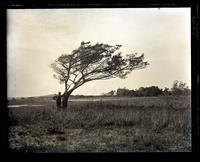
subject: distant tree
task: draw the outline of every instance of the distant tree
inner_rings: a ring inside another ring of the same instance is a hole
[[[81,45],[77,49],[73,50],[71,54],[64,54],[59,57],[50,65],[56,73],[54,76],[55,78],[59,79],[60,83],[65,83],[65,91],[63,95],[63,108],[67,108],[68,99],[71,93],[76,89],[82,85],[90,81],[97,80],[108,79],[117,77],[122,78],[126,78],[127,74],[136,69],[140,69],[144,68],[149,64],[146,62],[144,62],[144,54],[138,56],[137,53],[133,54],[128,54],[124,59],[121,55],[121,52],[118,51],[122,45],[118,45],[112,46],[107,44],[99,43],[94,44],[96,45],[91,45],[90,42],[81,42]]]
[[[117,89],[117,91],[116,95],[119,96],[130,96],[130,90],[128,90],[128,89],[124,87],[125,88],[121,88]]]
[[[177,80],[176,79],[173,83],[172,89],[173,88],[175,89],[178,88],[179,81]]]
[[[162,95],[162,90],[160,89],[156,86],[152,86],[150,87],[146,87],[144,91],[144,96],[157,96]]]
[[[161,89],[156,86],[152,86],[150,87],[140,87],[138,91],[138,96],[157,96],[162,95],[162,89]]]
[[[123,96],[124,94],[124,89],[118,88],[117,91],[117,96]]]
[[[172,86],[171,91],[172,95],[189,95],[190,94],[190,90],[189,90],[188,86],[185,85],[187,84],[181,81],[175,80]]]
[[[163,95],[167,96],[168,94],[169,96],[169,88],[165,87],[164,92],[163,90]]]
[[[129,93],[130,95],[128,96],[136,96],[136,91],[134,90],[130,90]]]
[[[138,96],[144,96],[144,92],[145,88],[144,87],[140,87],[138,90]]]

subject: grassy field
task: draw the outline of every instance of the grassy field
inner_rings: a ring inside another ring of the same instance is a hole
[[[133,97],[135,98],[121,97],[88,98],[80,99],[71,99],[69,103],[69,108],[65,111],[60,112],[56,111],[55,103],[52,100],[43,98],[19,99],[10,101],[9,104],[26,104],[43,105],[33,107],[27,106],[15,108],[9,108],[9,121],[10,125],[9,130],[9,147],[11,151],[18,152],[90,152],[164,152],[178,152],[182,151],[186,152],[191,151],[191,114],[190,97],[182,96],[164,96],[162,97]]]

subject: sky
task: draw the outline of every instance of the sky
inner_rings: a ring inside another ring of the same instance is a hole
[[[8,97],[25,97],[45,95],[58,93],[58,91],[64,92],[64,85],[59,83],[60,82],[53,77],[54,71],[50,68],[50,64],[62,54],[66,53],[70,53],[80,45],[81,41],[90,41],[91,44],[102,43],[113,45],[119,44],[123,46],[120,49],[123,55],[137,52],[139,54],[144,53],[146,61],[150,64],[147,68],[133,71],[128,75],[127,79],[121,79],[117,78],[106,80],[101,80],[89,82],[75,90],[72,94],[95,95],[100,95],[111,90],[116,90],[119,88],[138,89],[139,87],[156,86],[163,88],[167,87],[171,88],[174,80],[184,81],[191,88],[191,31],[190,8],[136,8],[88,9],[84,9],[11,9],[7,10],[7,65]]]

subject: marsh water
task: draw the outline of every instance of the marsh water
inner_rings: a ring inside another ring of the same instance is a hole
[[[44,105],[38,105],[24,104],[19,104],[17,105],[8,105],[8,108],[12,108],[23,107],[39,107]]]

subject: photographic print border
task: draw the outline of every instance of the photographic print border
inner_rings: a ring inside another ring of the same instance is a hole
[[[40,160],[47,159],[72,159],[76,158],[83,159],[81,158],[103,159],[112,158],[113,160],[121,158],[122,159],[132,158],[133,159],[159,159],[163,161],[177,160],[182,159],[187,160],[196,159],[200,157],[199,152],[200,148],[199,143],[199,99],[199,70],[199,46],[198,48],[199,41],[198,22],[197,24],[199,4],[198,3],[184,2],[181,3],[177,1],[166,1],[162,2],[156,1],[136,1],[132,3],[124,1],[122,2],[113,2],[107,3],[97,2],[85,2],[87,3],[73,1],[63,2],[59,1],[59,3],[55,2],[29,2],[30,3],[19,1],[4,1],[1,10],[0,14],[1,14],[0,24],[3,24],[0,29],[1,31],[1,44],[3,45],[1,49],[1,57],[0,62],[2,74],[1,81],[1,117],[0,117],[2,125],[3,133],[1,139],[3,139],[2,144],[1,153],[3,153],[3,159],[8,160],[22,160],[38,160],[40,157]],[[52,8],[151,8],[151,7],[155,8],[168,7],[191,7],[191,45],[192,61],[191,65],[192,73],[192,113],[192,152],[186,153],[175,153],[171,152],[167,153],[106,153],[75,153],[57,154],[53,153],[47,154],[29,154],[14,153],[9,151],[8,146],[8,139],[7,108],[7,72],[7,66],[6,61],[7,55],[6,50],[7,46],[6,41],[7,37],[6,26],[6,9],[34,9],[41,8],[39,9]]]

